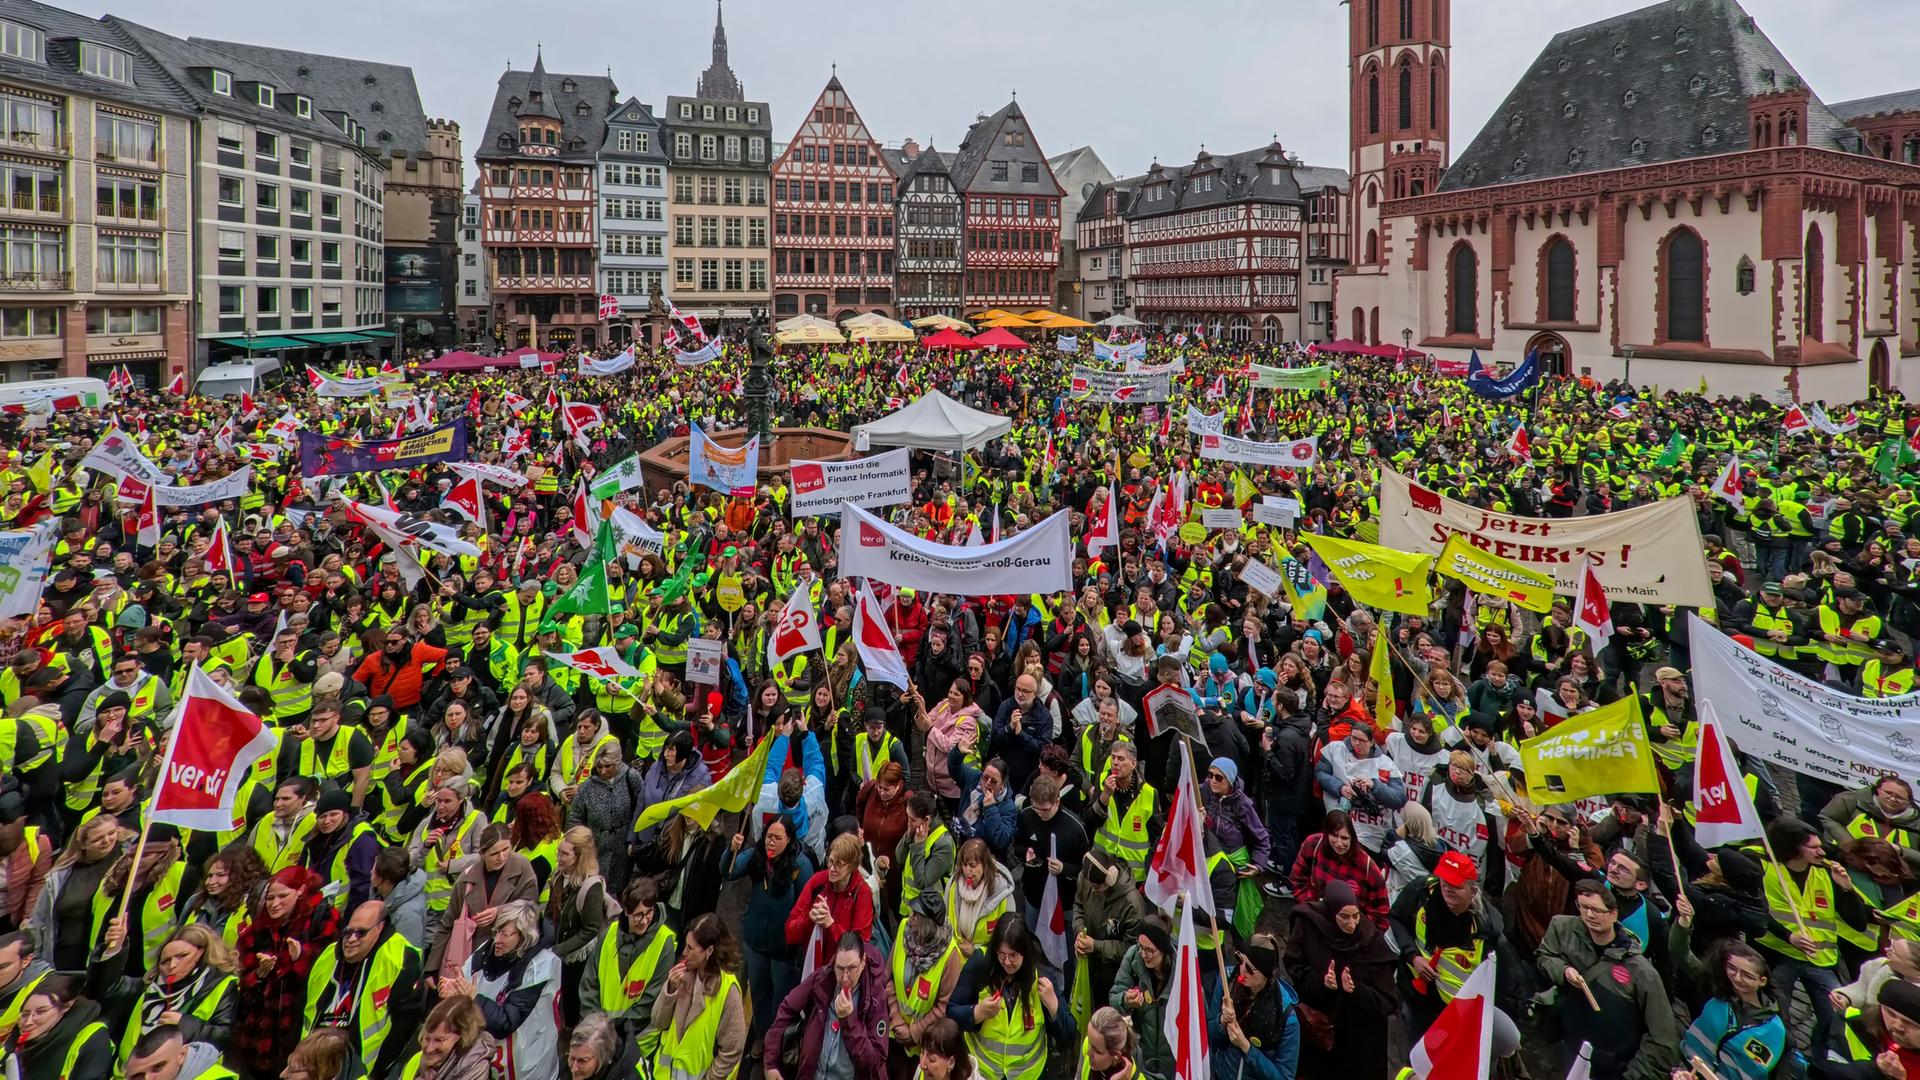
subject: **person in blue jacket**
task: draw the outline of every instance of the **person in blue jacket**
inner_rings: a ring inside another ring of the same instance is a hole
[[[1291,986],[1280,976],[1281,954],[1277,942],[1268,934],[1254,934],[1238,953],[1231,986],[1223,1002],[1217,990],[1209,994],[1209,1048],[1213,1080],[1294,1080],[1298,1063],[1301,1033],[1296,1007],[1299,998]]]
[[[826,830],[830,816],[826,796],[827,766],[816,736],[810,731],[798,731],[801,768],[790,768],[788,758],[796,731],[796,719],[787,713],[767,737],[774,740],[767,757],[761,794],[750,819],[752,839],[758,840],[766,822],[782,814],[791,819],[796,837],[815,865],[825,865]]]

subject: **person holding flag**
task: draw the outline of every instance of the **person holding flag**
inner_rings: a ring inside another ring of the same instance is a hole
[[[1636,940],[1621,927],[1617,900],[1607,883],[1588,879],[1574,884],[1575,914],[1554,917],[1534,959],[1541,976],[1557,991],[1554,1002],[1568,1048],[1583,1040],[1594,1044],[1594,1064],[1600,1076],[1659,1080],[1680,1063],[1678,1035],[1664,984]]]
[[[1210,1060],[1212,1080],[1241,1080],[1248,1076],[1277,1080],[1290,1080],[1297,1075],[1302,1037],[1298,995],[1282,971],[1280,945],[1271,935],[1256,933],[1238,953],[1231,983],[1224,994],[1209,994],[1207,1036],[1201,1044],[1200,1060]],[[1184,1068],[1196,1055],[1181,1052],[1176,1045],[1176,1076],[1197,1075]],[[1169,1026],[1175,1022],[1170,1006]]]

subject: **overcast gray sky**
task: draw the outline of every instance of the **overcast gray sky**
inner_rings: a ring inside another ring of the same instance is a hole
[[[732,64],[752,98],[771,102],[775,139],[785,141],[838,62],[840,77],[876,136],[891,144],[909,136],[951,150],[977,113],[994,111],[1016,90],[1041,145],[1050,155],[1090,143],[1118,176],[1141,172],[1155,159],[1189,162],[1202,142],[1215,152],[1258,148],[1274,135],[1313,164],[1346,166],[1346,8],[1332,0],[974,0],[961,6],[909,0],[726,0]],[[498,75],[509,64],[529,68],[539,39],[550,71],[611,73],[622,90],[658,107],[669,94],[690,94],[709,58],[713,0],[573,4],[509,0],[205,0],[179,4],[119,0],[68,5],[91,16],[112,11],[163,30],[407,64],[415,70],[427,113],[460,121],[469,161],[480,139]],[[1910,54],[1920,42],[1920,4],[1912,0],[1744,0],[1747,8],[1823,99],[1834,101],[1909,88],[1920,80]],[[1554,32],[1645,6],[1640,0],[1457,0],[1453,5],[1453,136],[1458,153]]]

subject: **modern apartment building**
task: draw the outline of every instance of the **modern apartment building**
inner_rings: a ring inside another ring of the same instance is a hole
[[[392,337],[385,306],[384,202],[388,155],[342,102],[318,99],[287,85],[276,71],[242,56],[110,16],[103,23],[161,71],[194,109],[192,193],[194,319],[199,363],[271,352],[318,363],[380,347]],[[142,257],[134,237],[136,265]]]
[[[671,227],[668,250],[672,274],[667,290],[680,309],[706,320],[708,331],[742,327],[756,310],[764,310],[770,302],[769,214],[771,111],[766,102],[747,101],[740,81],[729,66],[724,24],[717,19],[710,67],[701,75],[694,97],[669,97],[665,120],[670,141]]]
[[[192,104],[156,65],[111,25],[26,0],[0,0],[0,263],[0,381],[15,382],[64,376],[105,375],[123,363],[139,382],[156,386],[187,368],[192,351],[189,312],[193,292],[190,183]]]
[[[666,288],[667,194],[667,159],[664,128],[650,106],[632,97],[611,109],[599,155],[599,241],[602,293],[619,298],[620,316],[608,323],[610,340],[625,341],[648,332],[645,321],[652,290]]]

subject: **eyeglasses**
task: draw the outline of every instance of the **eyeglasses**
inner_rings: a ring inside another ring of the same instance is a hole
[[[379,923],[374,926],[367,928],[359,928],[347,927],[342,932],[343,938],[356,940],[377,931],[379,927]]]

